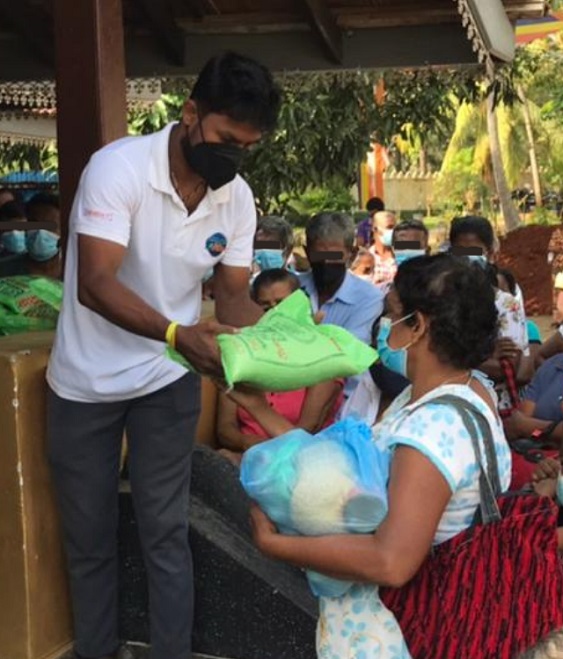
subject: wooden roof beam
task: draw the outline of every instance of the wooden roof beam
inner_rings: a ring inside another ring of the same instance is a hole
[[[51,25],[45,25],[45,17],[30,7],[27,3],[10,0],[0,0],[0,23],[11,27],[14,32],[25,41],[27,46],[41,61],[50,67],[54,66],[54,40]]]
[[[187,0],[189,6],[199,19],[201,19],[208,15],[220,15],[221,13],[214,0]]]
[[[330,58],[335,63],[340,65],[343,61],[344,56],[343,49],[343,39],[342,34],[325,0],[302,0],[307,10],[312,27],[320,36]]]
[[[136,0],[137,4],[144,13],[148,26],[159,44],[169,63],[179,67],[185,65],[185,40],[186,36],[179,26],[175,23],[174,18],[169,6],[161,0]]]

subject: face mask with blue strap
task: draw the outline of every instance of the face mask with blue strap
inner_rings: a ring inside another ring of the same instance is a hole
[[[30,258],[39,262],[44,262],[53,258],[58,254],[60,239],[58,235],[50,231],[43,229],[38,230],[28,231],[25,240],[28,253]]]
[[[26,232],[19,230],[7,231],[9,232],[0,233],[0,242],[4,250],[12,254],[22,255],[27,253],[26,238]]]
[[[400,265],[405,262],[414,258],[420,257],[425,255],[426,253],[424,249],[404,249],[406,250],[395,251],[394,255],[397,265]]]
[[[281,268],[285,267],[285,261],[282,249],[257,249],[254,253],[254,261],[258,268],[262,271]]]

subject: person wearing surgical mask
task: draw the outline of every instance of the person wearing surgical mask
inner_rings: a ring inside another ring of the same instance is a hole
[[[254,277],[261,272],[268,270],[288,267],[292,255],[294,244],[293,228],[285,218],[277,216],[266,216],[259,219],[255,236],[252,276]]]
[[[511,369],[517,386],[527,385],[533,374],[533,362],[530,350],[526,316],[522,298],[501,290],[497,285],[496,272],[492,278],[492,271],[496,255],[496,242],[493,227],[486,218],[477,216],[454,217],[451,224],[449,237],[452,254],[477,266],[488,274],[495,294],[495,301],[499,317],[499,328],[496,349],[489,359],[481,365],[481,370],[494,380],[499,401],[499,409],[503,415],[509,415],[514,406],[513,396],[510,392],[507,368]]]
[[[501,493],[509,488],[511,466],[510,453],[494,404],[494,394],[486,379],[475,370],[494,350],[497,317],[493,292],[484,274],[448,254],[412,259],[403,264],[386,299],[386,314],[380,325],[378,346],[382,360],[397,372],[407,375],[412,384],[399,395],[372,431],[373,441],[391,460],[390,479],[387,488],[389,514],[373,535],[354,534],[322,537],[282,536],[259,509],[253,509],[253,537],[258,547],[267,557],[309,569],[344,576],[356,585],[339,598],[321,598],[317,649],[319,657],[410,657],[397,620],[378,600],[378,586],[401,587],[416,576],[424,560],[438,544],[448,559],[448,541],[470,527],[481,503],[479,460],[471,441],[475,440],[484,456],[486,438],[490,436],[490,453],[496,456]],[[484,422],[472,438],[458,409],[447,396],[454,396],[476,407]],[[444,596],[455,597],[452,587]]]
[[[0,246],[0,250],[3,254],[13,256],[23,256],[27,253],[26,236],[27,219],[24,208],[16,201],[9,201],[0,206],[0,230],[2,227],[2,223],[10,222],[10,229],[5,231],[0,231]],[[13,228],[21,223],[21,228]]]
[[[374,238],[374,242],[370,249],[375,259],[375,267],[373,283],[381,287],[385,290],[393,279],[396,273],[397,267],[392,249],[393,231],[397,222],[395,215],[388,211],[381,211],[374,214],[373,218]]]
[[[429,235],[428,229],[421,220],[412,219],[400,222],[394,229],[392,243],[394,255],[397,266],[413,258],[426,255],[429,253],[428,241]]]

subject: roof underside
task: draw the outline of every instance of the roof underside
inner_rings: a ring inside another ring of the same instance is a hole
[[[376,68],[475,63],[478,57],[460,16],[460,8],[472,12],[488,11],[493,6],[504,7],[510,20],[543,16],[546,9],[545,0],[445,0],[123,0],[128,77],[186,75],[196,72],[207,58],[221,49],[233,49],[258,58],[275,70],[319,70],[363,67]],[[0,80],[50,79],[54,77],[52,0],[0,0]],[[503,22],[489,15],[488,23]]]

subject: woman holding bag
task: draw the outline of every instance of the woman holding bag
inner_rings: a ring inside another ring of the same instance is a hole
[[[473,588],[481,583],[477,575],[467,583],[456,583],[457,564],[439,578],[450,590],[436,600],[436,587],[427,588],[439,569],[428,555],[437,553],[442,564],[450,543],[456,543],[473,524],[480,508],[485,522],[494,521],[498,510],[494,497],[507,490],[510,479],[510,453],[496,409],[496,399],[491,385],[475,369],[492,354],[497,334],[497,312],[492,288],[481,269],[449,255],[414,258],[401,266],[386,300],[386,315],[379,324],[378,347],[382,362],[389,368],[408,377],[412,384],[396,399],[374,430],[374,440],[393,454],[388,492],[389,514],[374,535],[344,535],[312,538],[282,536],[257,506],[252,513],[255,543],[266,555],[357,584],[340,599],[321,599],[317,646],[320,659],[403,659],[407,657],[443,659],[503,659],[514,655],[485,649],[494,645],[498,650],[501,638],[476,639],[481,651],[464,646],[463,633],[439,619],[447,598],[476,602],[489,585],[476,593]],[[385,602],[397,618],[407,643],[398,640],[396,619],[374,598],[375,585],[396,589]],[[536,634],[519,640],[519,651],[527,648],[560,622],[543,622]],[[419,613],[408,591],[416,574],[426,577],[414,599],[424,605]],[[457,633],[448,639],[447,651],[426,636],[439,634]],[[465,542],[487,558],[487,549]],[[392,595],[405,592],[404,601]],[[496,631],[495,620],[485,621]],[[483,492],[485,482],[493,492]],[[456,545],[452,559],[460,552]]]

